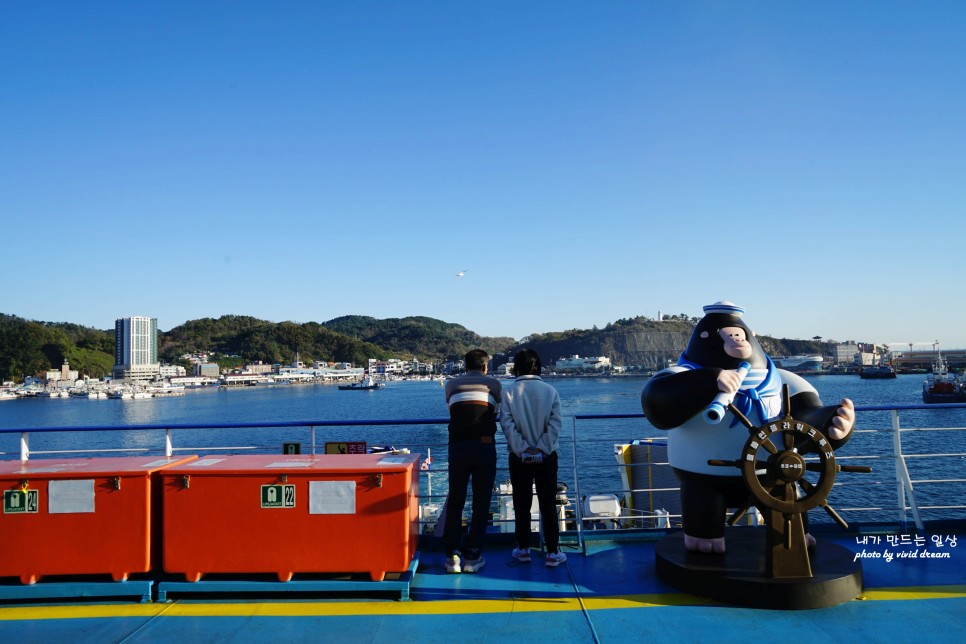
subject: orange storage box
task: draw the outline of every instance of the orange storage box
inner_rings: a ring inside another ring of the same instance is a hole
[[[419,454],[362,454],[358,455],[252,455],[203,458],[162,472],[164,520],[163,559],[165,572],[183,573],[188,581],[197,581],[209,573],[275,573],[280,581],[289,581],[295,573],[367,573],[378,582],[389,572],[406,572],[415,554],[418,538]]]
[[[192,456],[171,459],[156,456],[80,459],[39,459],[27,461],[0,461],[0,486],[3,490],[4,511],[0,518],[0,577],[17,576],[23,584],[33,584],[43,576],[66,575],[110,574],[115,581],[125,581],[130,574],[147,572],[160,562],[160,550],[152,533],[160,516],[158,509],[159,482],[152,481],[159,470],[197,458]]]

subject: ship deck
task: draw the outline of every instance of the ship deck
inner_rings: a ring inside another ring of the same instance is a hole
[[[741,608],[682,593],[657,578],[654,537],[586,540],[586,553],[574,547],[566,549],[568,560],[556,568],[545,567],[539,552],[528,565],[510,558],[510,543],[492,543],[486,554],[487,565],[477,574],[446,574],[441,550],[429,538],[422,541],[418,570],[412,579],[408,602],[373,593],[332,593],[281,598],[268,595],[210,594],[173,596],[162,602],[68,600],[39,602],[9,601],[0,605],[0,637],[5,641],[28,642],[72,641],[89,642],[241,641],[464,642],[504,641],[615,642],[629,637],[660,641],[745,641],[763,631],[797,633],[804,637],[851,637],[866,642],[943,640],[966,629],[966,581],[962,524],[952,528],[935,527],[923,544],[905,543],[883,532],[878,543],[861,544],[855,534],[829,532],[820,536],[819,548],[827,541],[867,555],[863,560],[864,591],[857,599],[829,608],[806,610],[777,610]],[[932,540],[936,535],[946,540],[940,548]]]

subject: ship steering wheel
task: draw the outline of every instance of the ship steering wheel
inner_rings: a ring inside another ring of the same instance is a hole
[[[751,495],[727,522],[732,525],[754,504],[782,513],[786,517],[803,513],[821,505],[841,527],[848,528],[847,524],[826,501],[839,471],[860,472],[872,472],[870,467],[839,465],[836,461],[833,449],[828,439],[820,430],[791,416],[788,386],[784,385],[782,391],[785,416],[757,427],[732,405],[728,407],[732,414],[749,429],[750,434],[737,461],[708,460],[709,465],[738,467]],[[818,460],[804,458],[804,453],[815,453]],[[806,478],[806,472],[817,473],[817,479]]]

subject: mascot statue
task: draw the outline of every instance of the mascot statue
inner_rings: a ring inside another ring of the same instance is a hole
[[[855,419],[852,400],[844,399],[836,406],[824,406],[814,388],[802,377],[776,367],[760,346],[754,334],[742,319],[744,309],[724,300],[703,308],[705,315],[697,324],[677,365],[664,369],[649,380],[642,393],[642,409],[648,421],[658,429],[669,430],[668,441],[669,461],[680,481],[684,545],[687,550],[705,553],[723,553],[725,549],[724,531],[727,508],[739,506],[748,496],[748,490],[740,474],[708,464],[709,459],[734,460],[740,455],[749,435],[748,428],[725,408],[728,401],[749,420],[759,426],[786,412],[825,433],[835,450],[849,439]],[[782,410],[782,385],[788,385],[791,410]],[[814,541],[810,534],[805,538],[810,546]],[[717,400],[717,412],[711,404]]]

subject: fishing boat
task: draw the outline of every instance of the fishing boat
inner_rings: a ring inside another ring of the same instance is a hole
[[[166,383],[158,385],[150,386],[145,388],[144,392],[148,394],[149,397],[161,398],[162,397],[181,396],[185,395],[185,387],[181,385],[173,385]]]
[[[342,641],[391,639],[402,643],[450,639],[458,631],[471,641],[541,641],[550,633],[559,642],[600,642],[647,636],[656,640],[719,641],[751,621],[784,632],[812,633],[819,622],[823,632],[859,632],[869,641],[944,641],[963,628],[966,611],[966,508],[961,477],[930,474],[925,463],[964,458],[966,427],[941,424],[943,453],[917,453],[908,446],[930,426],[918,420],[914,428],[902,428],[899,415],[941,411],[923,404],[890,409],[857,407],[859,433],[848,446],[870,445],[879,452],[850,451],[839,459],[872,465],[875,475],[843,475],[833,490],[839,512],[850,520],[845,530],[816,509],[811,531],[820,540],[814,551],[843,550],[862,565],[862,587],[855,599],[833,607],[808,610],[749,609],[678,590],[660,577],[655,559],[659,545],[675,532],[681,520],[668,496],[676,487],[659,445],[643,440],[619,446],[594,437],[595,424],[621,422],[631,434],[646,424],[642,415],[580,415],[564,419],[572,434],[561,439],[561,470],[574,467],[573,514],[561,511],[561,547],[568,559],[557,567],[546,567],[537,537],[529,564],[512,558],[513,530],[495,528],[487,535],[486,566],[476,574],[446,574],[444,548],[431,529],[419,530],[418,549],[408,570],[377,582],[351,575],[296,575],[288,582],[243,573],[194,581],[176,581],[160,567],[120,582],[100,575],[44,578],[31,585],[16,578],[0,578],[0,636],[6,641],[164,641],[190,636],[208,642],[238,632],[262,641],[318,641],[320,631]],[[292,485],[317,458],[316,430],[335,421],[253,422],[224,425],[164,425],[99,428],[123,436],[134,430],[156,434],[157,449],[148,457],[154,466],[182,461],[185,448],[198,456],[194,474],[164,479],[182,493],[203,489],[201,478],[225,453],[178,446],[195,444],[200,431],[258,429],[268,432],[301,428],[310,440],[288,469],[281,453],[271,459],[272,480]],[[8,492],[37,487],[43,478],[70,480],[71,455],[30,451],[30,436],[77,432],[79,447],[86,447],[91,427],[1,428],[0,439],[20,438],[21,452],[1,456],[17,465]],[[579,487],[596,463],[610,460],[610,467],[640,468],[639,475],[626,477],[623,491],[616,496]],[[432,478],[446,475],[446,461],[439,460],[419,471],[420,521],[437,521],[438,515],[421,509],[432,507]],[[267,522],[307,513],[309,486],[295,491],[292,508],[263,509]],[[295,537],[273,528],[273,537],[259,547],[285,553]],[[6,513],[0,516],[7,545],[18,522],[33,515]],[[79,511],[85,487],[76,484],[58,503]],[[133,487],[126,478],[95,488],[97,494],[117,494]],[[448,418],[391,420],[394,426],[436,424],[444,428]],[[352,548],[355,537],[327,535],[338,555]],[[431,447],[411,445],[412,454],[370,456],[405,463]],[[389,421],[342,421],[360,435]],[[389,478],[371,475],[364,489],[375,489]],[[630,449],[647,456],[640,463],[625,453]],[[318,518],[322,535],[332,516]],[[18,549],[6,561],[17,561],[26,554]],[[113,524],[112,536],[125,527]],[[866,485],[860,476],[875,476]]]
[[[339,390],[377,390],[382,388],[386,385],[374,381],[371,376],[367,376],[365,379],[345,385],[339,385]]]
[[[882,364],[882,365],[863,367],[860,372],[860,378],[865,379],[891,379],[897,377],[896,371],[892,366]]]
[[[950,372],[943,356],[937,345],[936,350],[936,357],[931,371],[923,383],[922,398],[924,403],[933,404],[953,403],[966,402],[966,387],[961,379],[955,374]]]

